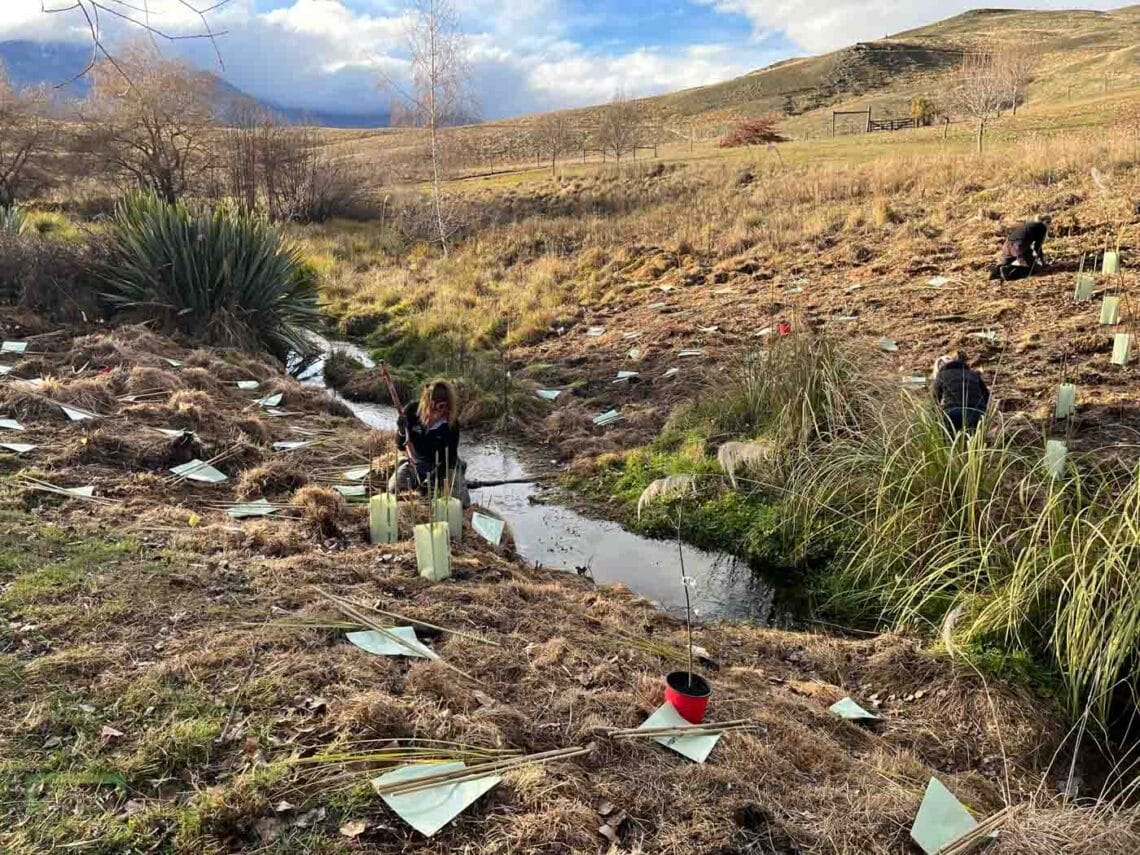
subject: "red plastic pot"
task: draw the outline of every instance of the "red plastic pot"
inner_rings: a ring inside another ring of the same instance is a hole
[[[711,693],[711,685],[699,675],[678,671],[666,675],[665,698],[685,720],[693,724],[698,724],[703,721]]]

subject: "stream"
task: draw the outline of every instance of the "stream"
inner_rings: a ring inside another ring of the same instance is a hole
[[[528,563],[587,575],[600,584],[620,583],[671,612],[684,614],[685,601],[677,542],[651,539],[632,533],[617,523],[589,518],[559,503],[535,484],[513,484],[472,490],[472,501],[506,522],[519,555]],[[710,553],[684,544],[681,549],[694,610],[700,618],[743,620],[764,625],[772,619],[775,592],[744,563],[727,554]],[[468,463],[467,476],[471,482],[525,478],[529,472],[522,449],[502,439],[462,434],[459,454]],[[317,361],[300,375],[301,382],[323,386],[347,405],[362,422],[381,430],[396,430],[396,410],[390,406],[356,402],[343,398],[324,382],[322,361]],[[320,341],[326,352],[334,348],[344,351],[368,367],[375,367],[367,352],[351,343]]]

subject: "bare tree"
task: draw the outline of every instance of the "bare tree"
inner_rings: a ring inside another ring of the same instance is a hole
[[[612,153],[620,166],[622,156],[635,151],[640,139],[640,107],[636,102],[619,90],[609,103],[602,108],[599,126],[597,131],[599,144],[603,151]]]
[[[411,88],[407,91],[390,80],[384,81],[396,90],[403,103],[403,121],[428,131],[432,182],[432,202],[441,250],[447,256],[449,239],[453,231],[446,209],[442,186],[445,163],[445,155],[442,129],[471,118],[475,112],[469,92],[470,70],[467,61],[467,46],[453,0],[409,0],[407,38],[411,72]]]
[[[556,176],[556,168],[557,158],[576,148],[577,142],[574,124],[565,113],[556,112],[540,116],[533,128],[533,134],[538,149],[550,158],[552,178]]]
[[[1019,105],[1024,98],[1026,87],[1032,79],[1037,63],[1036,55],[1023,45],[1006,45],[993,52],[993,60],[996,72],[1002,77],[1007,95],[1007,101],[1015,116]]]
[[[108,49],[104,40],[104,20],[123,22],[145,33],[152,39],[159,38],[169,41],[193,39],[207,39],[213,44],[220,66],[221,56],[215,38],[225,33],[211,29],[209,18],[210,14],[229,4],[232,0],[158,0],[96,0],[41,0],[41,9],[46,14],[75,16],[89,32],[91,45],[91,57],[87,64],[72,80],[86,76],[102,60],[118,70],[122,76],[128,77],[127,69],[118,63],[115,56]],[[191,13],[200,23],[200,29],[174,32],[156,25],[155,20],[160,20],[163,5],[176,7]],[[72,81],[61,81],[60,85]]]
[[[143,44],[127,48],[116,61],[102,60],[92,69],[92,90],[80,109],[82,124],[81,143],[83,150],[115,176],[154,193],[168,202],[176,202],[203,176],[209,164],[210,144],[214,128],[212,110],[213,78],[176,61],[159,58]]]
[[[43,93],[30,90],[18,90],[11,84],[4,67],[0,63],[0,207],[9,207],[28,193],[47,183],[46,160],[52,156],[55,136],[55,124],[47,120],[45,114],[47,100]]]
[[[953,93],[953,100],[957,110],[975,121],[977,126],[977,152],[982,154],[985,129],[988,121],[998,116],[1007,101],[1009,92],[1005,77],[992,51],[983,50],[966,52],[957,73]]]

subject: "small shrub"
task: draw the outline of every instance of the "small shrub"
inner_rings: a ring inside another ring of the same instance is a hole
[[[168,204],[152,196],[135,195],[120,203],[108,228],[110,256],[102,271],[107,297],[116,309],[137,319],[153,321],[214,345],[265,349],[279,358],[313,349],[305,333],[316,326],[319,318],[315,277],[297,249],[286,243],[268,221],[251,214]]]

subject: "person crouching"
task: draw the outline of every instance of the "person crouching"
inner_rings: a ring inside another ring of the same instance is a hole
[[[410,401],[397,418],[397,444],[405,453],[389,483],[389,491],[393,493],[414,489],[422,493],[459,498],[465,508],[471,504],[465,476],[466,464],[459,459],[458,395],[453,384],[445,379],[436,379],[424,385],[419,401]]]
[[[932,397],[942,413],[947,427],[952,435],[962,432],[972,432],[982,420],[989,405],[990,393],[980,373],[970,368],[963,353],[940,356],[934,365],[934,378],[931,388]]]

